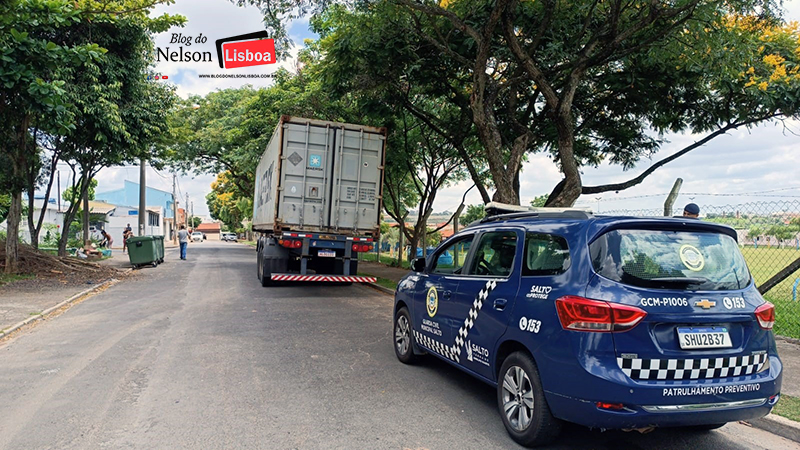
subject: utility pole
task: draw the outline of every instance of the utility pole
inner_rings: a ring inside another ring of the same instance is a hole
[[[177,233],[178,229],[177,218],[177,208],[176,185],[176,175],[173,171],[173,218],[172,225],[173,223],[172,229],[173,228],[172,232],[173,236],[173,244],[177,244]]]
[[[139,219],[139,236],[144,236],[145,234],[146,205],[146,163],[144,159],[140,159],[139,198],[139,209],[138,213]]]
[[[187,192],[186,197],[186,201],[184,209],[185,209],[185,219],[187,231],[189,228],[189,195]]]

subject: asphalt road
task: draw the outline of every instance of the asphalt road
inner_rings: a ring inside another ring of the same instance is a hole
[[[362,286],[296,285],[263,289],[256,279],[255,250],[244,245],[206,242],[189,246],[188,261],[179,261],[176,250],[167,250],[167,264],[142,270],[139,276],[115,286],[0,347],[0,449],[144,448],[393,449],[475,449],[518,448],[507,436],[496,411],[493,389],[432,358],[416,366],[404,366],[395,359],[391,345],[391,297]],[[647,434],[591,431],[577,426],[568,426],[556,448],[637,449],[717,449],[800,448],[797,444],[741,424],[732,424],[708,433],[663,429]]]

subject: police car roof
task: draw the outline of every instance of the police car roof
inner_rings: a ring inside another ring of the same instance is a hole
[[[560,229],[571,228],[569,231],[586,230],[589,241],[608,231],[621,228],[648,229],[666,229],[678,231],[692,231],[722,233],[737,239],[737,234],[734,229],[726,225],[702,221],[695,218],[677,217],[641,217],[594,215],[589,211],[564,209],[550,212],[541,210],[546,208],[541,208],[536,211],[520,212],[490,216],[470,224],[468,228],[475,229],[491,228],[504,225],[520,225],[532,231],[543,231],[542,226],[552,233]]]

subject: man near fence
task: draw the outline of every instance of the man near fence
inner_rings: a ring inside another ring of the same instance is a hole
[[[684,207],[683,214],[684,217],[693,218],[699,218],[700,209],[699,206],[694,203],[689,203]]]

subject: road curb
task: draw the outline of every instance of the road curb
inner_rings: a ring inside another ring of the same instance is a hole
[[[376,283],[362,283],[369,286],[385,294],[389,295],[394,296],[395,292],[395,291],[385,287],[381,286]]]
[[[796,422],[774,414],[770,414],[762,418],[748,421],[753,427],[767,431],[771,433],[796,442],[800,442],[800,423]]]
[[[96,291],[114,284],[118,282],[118,279],[112,278],[96,285],[69,298],[61,302],[56,305],[45,310],[40,313],[14,325],[4,331],[0,331],[0,339],[5,337],[31,323],[44,318],[51,313],[84,297]]]

